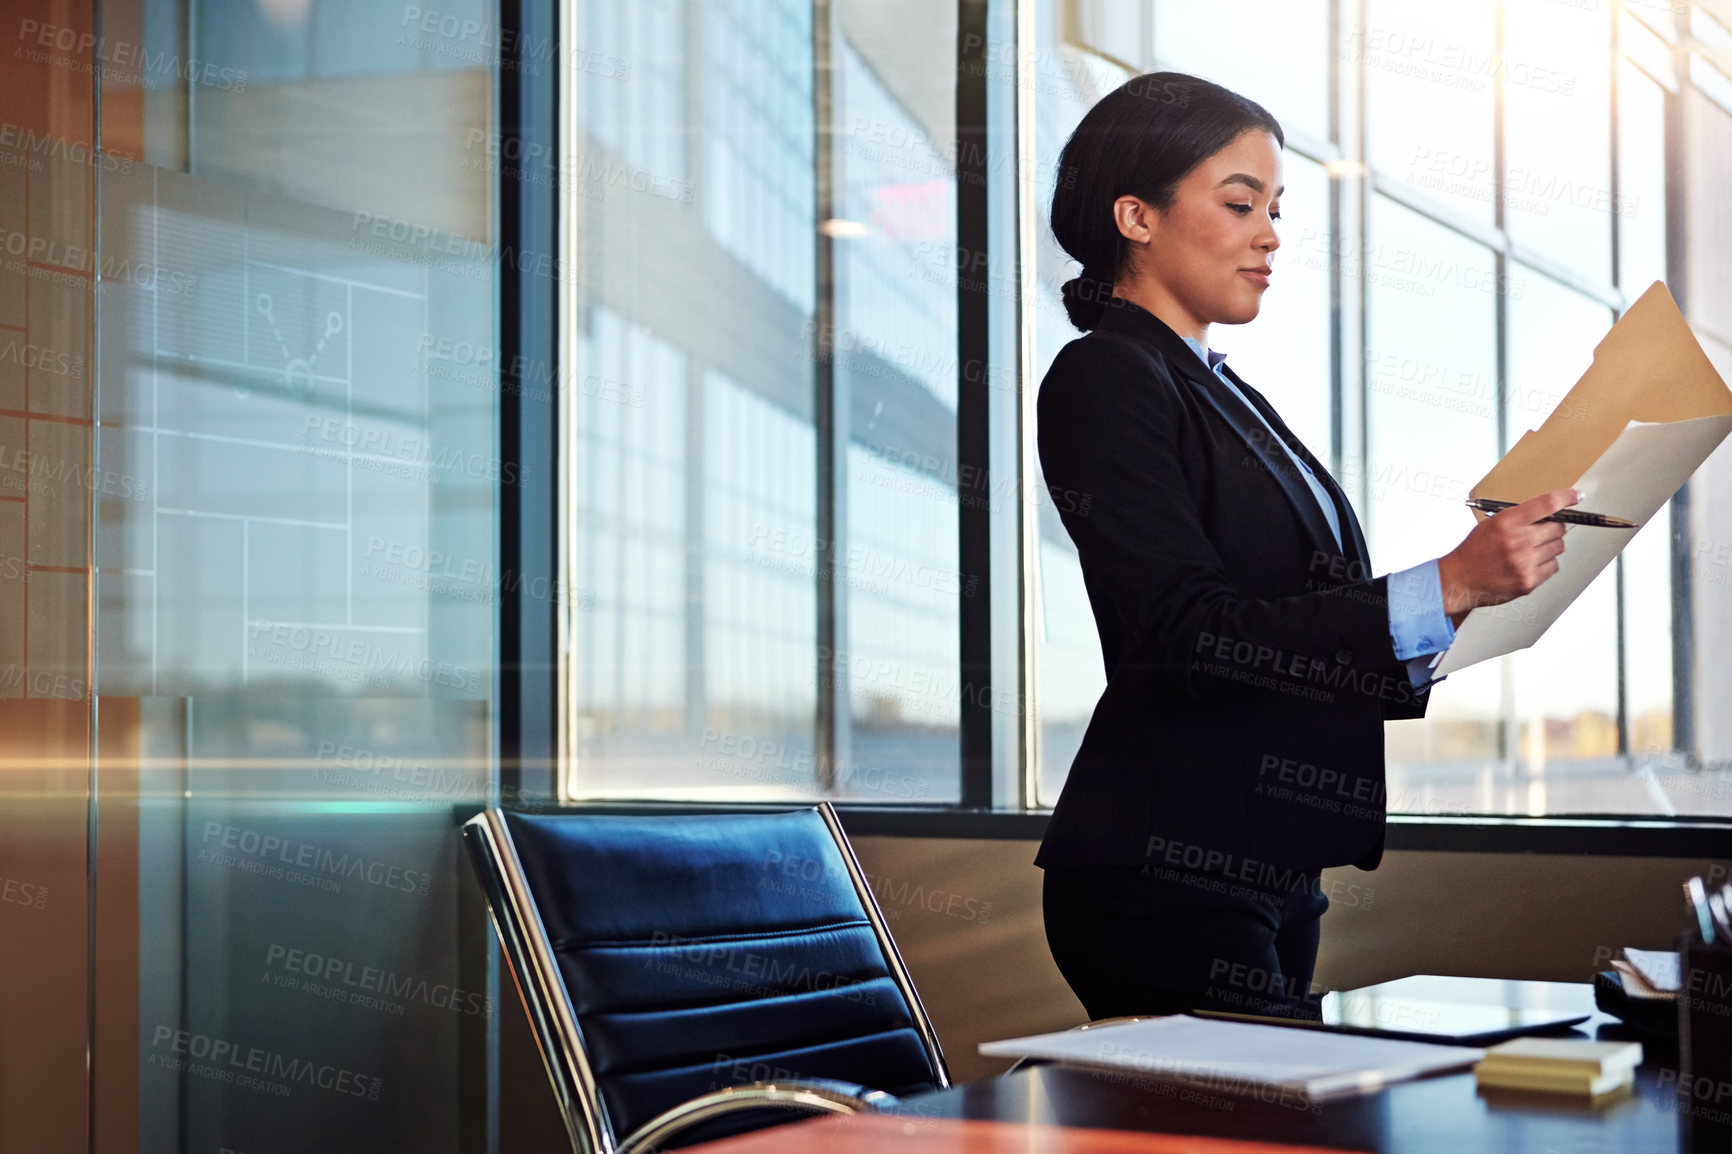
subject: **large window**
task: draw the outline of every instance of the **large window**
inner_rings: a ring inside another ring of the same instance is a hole
[[[1154,4],[1152,19],[1127,19],[1123,5],[1037,3],[1038,58],[1061,60],[1074,83],[1057,95],[1043,90],[1036,147],[1050,159],[1101,89],[1137,71],[1166,67],[1206,75],[1264,101],[1289,129],[1281,279],[1258,320],[1241,330],[1217,329],[1211,341],[1273,400],[1351,492],[1379,572],[1400,569],[1451,550],[1472,524],[1461,504],[1469,488],[1522,433],[1543,421],[1578,378],[1620,309],[1668,271],[1667,191],[1681,176],[1666,146],[1676,44],[1707,52],[1715,26],[1696,11],[1693,40],[1680,41],[1668,9],[1487,0],[1442,8],[1378,0],[1333,11],[1340,40],[1329,44],[1330,5]],[[1390,810],[1426,813],[1727,813],[1732,794],[1710,774],[1693,773],[1673,710],[1692,702],[1691,666],[1673,640],[1692,633],[1691,599],[1675,597],[1674,518],[1664,510],[1533,649],[1457,673],[1435,690],[1426,719],[1388,725]],[[1038,800],[1054,801],[1103,674],[1074,553],[1055,517],[1041,519],[1041,632],[1035,644],[1041,735]],[[1047,239],[1040,253],[1042,326],[1036,376],[1073,332],[1050,302],[1074,269]],[[1252,26],[1284,44],[1279,78],[1223,48]]]
[[[1706,209],[1681,217],[1688,148],[1713,156],[1732,107],[1732,37],[1698,7],[1479,0],[1443,7],[1384,1],[994,0],[983,75],[1009,89],[1017,132],[988,137],[992,196],[1023,220],[977,252],[961,242],[977,212],[957,57],[969,8],[881,2],[585,3],[589,47],[636,61],[624,83],[586,78],[570,140],[580,172],[643,174],[627,187],[581,187],[564,200],[585,276],[568,343],[580,388],[567,405],[567,566],[594,603],[569,615],[566,790],[570,796],[840,797],[877,802],[949,802],[969,794],[968,704],[983,693],[1022,722],[992,729],[993,757],[992,804],[1015,809],[1055,802],[1105,679],[1076,553],[1044,489],[1032,448],[1033,394],[1054,354],[1076,335],[1059,304],[1058,286],[1076,272],[1045,226],[1057,153],[1087,108],[1135,72],[1170,68],[1212,77],[1265,103],[1288,130],[1280,276],[1256,322],[1211,336],[1345,485],[1382,573],[1445,554],[1472,528],[1466,491],[1569,391],[1618,314],[1655,279],[1667,279],[1712,355],[1729,364],[1732,293],[1690,292],[1679,237],[1713,228]],[[1712,525],[1687,497],[1715,484],[1705,471],[1533,649],[1457,673],[1435,690],[1426,719],[1389,724],[1390,810],[1423,813],[1732,813],[1732,786],[1719,783],[1714,701],[1727,690],[1700,645],[1721,613]],[[968,360],[967,292],[977,270],[1024,342],[996,343],[985,367]],[[972,476],[957,448],[988,415],[964,403],[971,371],[1001,384],[1020,409],[991,408],[991,470]],[[968,560],[970,497],[1018,493],[1012,544]],[[972,590],[991,584],[993,685],[967,675]],[[1272,56],[1235,50],[1248,29],[1282,49]],[[1015,17],[1035,36],[1020,52],[1007,38]]]
[[[1368,251],[1408,274],[1400,285],[1374,277],[1366,287],[1370,541],[1381,567],[1398,568],[1451,549],[1467,525],[1457,503],[1497,457],[1549,416],[1580,375],[1619,309],[1665,273],[1665,103],[1661,87],[1617,51],[1618,8],[1512,1],[1453,8],[1447,28],[1427,27],[1408,5],[1373,4],[1361,40],[1347,57],[1364,78],[1369,169]],[[1673,601],[1651,572],[1639,598],[1624,577],[1627,567],[1669,563],[1665,545],[1671,519],[1664,510],[1619,563],[1602,574],[1534,648],[1456,674],[1436,691],[1426,720],[1389,725],[1391,809],[1425,812],[1602,813],[1674,812],[1654,771],[1673,767],[1671,662],[1654,660],[1653,630],[1669,638]],[[1397,397],[1386,374],[1409,364],[1434,371]],[[1613,171],[1641,180],[1648,197],[1621,189]],[[1423,472],[1439,482],[1420,489],[1394,479]],[[1640,653],[1629,645],[1632,623],[1644,634]],[[1644,680],[1639,703],[1627,691]]]
[[[572,615],[568,638],[567,793],[576,796],[751,798],[825,795],[891,802],[945,802],[959,797],[959,603],[972,592],[958,558],[955,25],[914,4],[745,0],[681,3],[598,0],[583,4],[589,51],[634,62],[628,77],[586,76],[571,129],[574,171],[626,177],[569,190],[564,203],[584,277],[568,339],[574,381],[567,402],[568,573],[594,600]]]

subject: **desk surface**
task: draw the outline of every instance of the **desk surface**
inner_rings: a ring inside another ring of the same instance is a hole
[[[873,1150],[904,1150],[911,1154],[986,1154],[992,1152],[1188,1154],[1304,1148],[1406,1154],[1638,1154],[1680,1151],[1678,1121],[1670,1095],[1658,1086],[1654,1071],[1644,1071],[1635,1093],[1601,1106],[1549,1096],[1482,1095],[1469,1072],[1409,1083],[1366,1096],[1325,1102],[1308,1109],[1059,1067],[1040,1067],[904,1102],[900,1115],[803,1121],[692,1149],[715,1154],[852,1154]],[[1066,1127],[1034,1138],[995,1130],[991,1123]],[[1201,1136],[1231,1143],[1167,1141],[1173,1136]]]
[[[1673,1092],[1676,1075],[1676,1048],[1644,1040],[1645,1057],[1634,1090],[1594,1104],[1566,1096],[1480,1091],[1470,1071],[1399,1084],[1371,1094],[1309,1104],[1211,1092],[1201,1087],[1153,1081],[1129,1072],[1115,1074],[1052,1066],[1026,1068],[1010,1075],[903,1101],[900,1125],[908,1144],[879,1144],[890,1132],[883,1121],[851,1134],[848,1124],[822,1118],[717,1143],[716,1154],[814,1154],[879,1148],[941,1151],[1056,1150],[1255,1150],[1265,1144],[1399,1154],[1637,1154],[1680,1151],[1680,1114]],[[955,1126],[953,1119],[1086,1129],[1054,1144],[1054,1135],[1005,1145],[995,1127]],[[1637,1038],[1613,1018],[1598,1013],[1567,1037]],[[1247,1143],[1175,1145],[1152,1135],[1204,1136]],[[1696,1150],[1732,1151],[1732,1127]],[[1141,1132],[1151,1138],[1123,1145],[1101,1131]],[[1591,1006],[1591,987],[1578,988]]]

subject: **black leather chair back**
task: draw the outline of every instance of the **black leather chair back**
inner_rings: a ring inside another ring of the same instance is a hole
[[[564,983],[613,1134],[624,1135],[667,1108],[726,1085],[801,1077],[846,1080],[900,1096],[944,1085],[941,1056],[929,1052],[916,1018],[854,883],[844,852],[817,809],[787,813],[687,816],[505,815],[505,821]]]

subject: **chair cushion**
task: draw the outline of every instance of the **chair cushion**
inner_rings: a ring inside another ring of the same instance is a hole
[[[583,1033],[585,1048],[616,1134],[621,1137],[667,1108],[711,1090],[744,1082],[805,1077],[836,1078],[900,1094],[935,1088],[937,1078],[838,848],[817,809],[789,813],[646,817],[506,814],[506,821]]]

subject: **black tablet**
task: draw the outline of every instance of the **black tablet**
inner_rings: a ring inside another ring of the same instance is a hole
[[[1593,1012],[1591,987],[1570,984],[1418,975],[1355,990],[1330,992],[1320,998],[1321,1019],[1273,1018],[1264,1015],[1197,1011],[1200,1016],[1223,1017],[1437,1043],[1483,1046],[1521,1036],[1566,1029],[1587,1020]]]
[[[1322,997],[1322,1026],[1343,1031],[1417,1040],[1483,1046],[1525,1035],[1563,1029],[1587,1020],[1590,1013],[1507,1005],[1462,1003],[1374,993],[1369,990],[1334,992]]]

